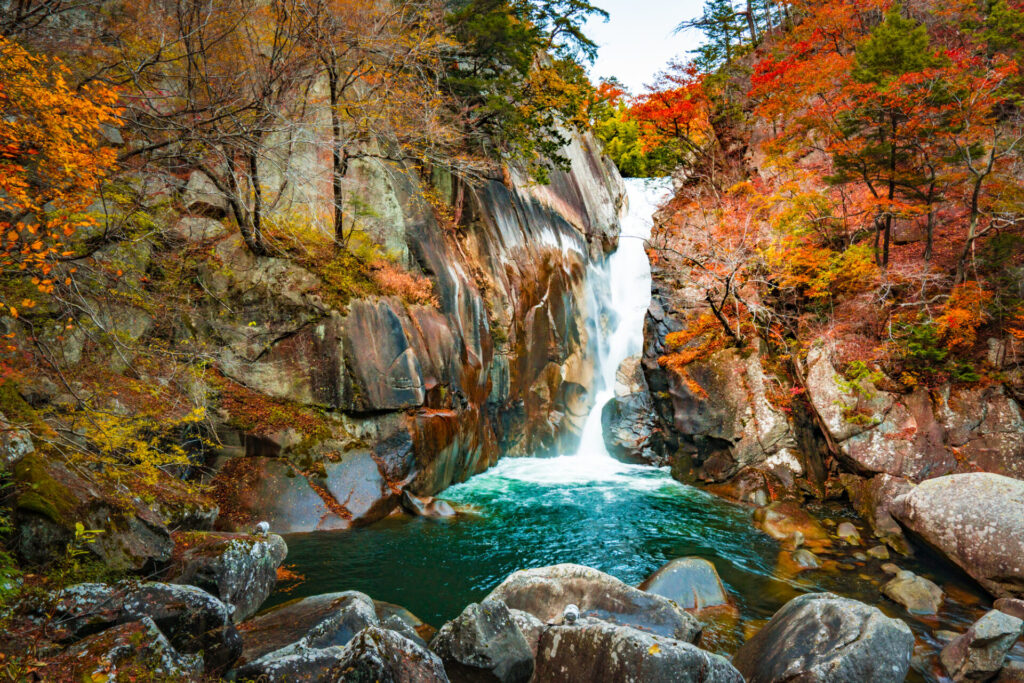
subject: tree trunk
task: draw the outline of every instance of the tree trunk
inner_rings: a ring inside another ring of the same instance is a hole
[[[248,164],[250,180],[253,192],[253,207],[250,213],[251,247],[254,254],[259,256],[267,253],[262,233],[262,220],[263,204],[262,189],[260,180],[257,154],[255,149],[248,153]]]
[[[332,63],[327,69],[330,103],[330,110],[332,133],[332,198],[334,206],[333,228],[335,245],[340,248],[345,248],[343,188],[342,182],[347,170],[347,158],[342,145],[341,134],[341,122],[338,110],[339,97],[337,69]]]
[[[753,0],[746,0],[746,14],[751,43],[756,46],[758,43],[758,34],[755,21],[755,15],[753,7]]]
[[[979,207],[981,189],[985,176],[981,175],[976,175],[972,195],[970,209],[969,229],[966,241],[962,252],[958,261],[955,279],[955,284],[960,284],[966,280],[966,270],[968,257],[970,256],[974,242],[977,237],[977,228],[980,214]]]

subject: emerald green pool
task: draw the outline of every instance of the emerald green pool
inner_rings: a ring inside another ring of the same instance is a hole
[[[981,590],[943,564],[896,558],[900,566],[928,576],[954,595],[939,618],[914,618],[879,594],[886,577],[878,560],[853,558],[854,548],[837,548],[834,558],[847,568],[804,572],[791,579],[779,574],[776,567],[781,545],[752,526],[752,508],[737,505],[671,479],[666,471],[577,456],[548,459],[506,459],[490,471],[445,491],[441,496],[464,511],[457,519],[444,521],[395,516],[363,530],[289,535],[288,565],[305,577],[301,582],[283,585],[267,604],[330,591],[359,590],[377,599],[400,604],[437,627],[457,614],[469,603],[479,600],[512,571],[566,562],[594,567],[635,585],[671,558],[698,555],[714,562],[742,618],[728,624],[705,646],[727,654],[743,641],[744,633],[800,592],[829,590],[874,604],[911,624],[926,659],[914,662],[917,669],[911,680],[934,680],[927,659],[941,647],[933,632],[938,629],[963,630],[991,604]],[[818,512],[839,521],[853,516],[839,507]]]

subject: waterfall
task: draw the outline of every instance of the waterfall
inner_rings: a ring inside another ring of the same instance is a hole
[[[603,407],[613,398],[617,368],[627,358],[642,352],[644,320],[651,298],[651,270],[645,248],[653,226],[653,215],[660,202],[664,200],[670,186],[668,179],[626,179],[628,204],[621,221],[618,249],[590,274],[592,278],[601,278],[605,286],[598,290],[604,294],[598,305],[610,320],[609,329],[597,326],[604,338],[598,342],[598,386],[593,407],[585,423],[576,457],[613,466],[604,443],[602,424]]]

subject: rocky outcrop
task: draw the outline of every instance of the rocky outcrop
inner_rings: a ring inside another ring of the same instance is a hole
[[[914,646],[914,637],[905,623],[885,616],[880,610],[854,600],[843,598],[827,593],[803,595],[790,601],[751,639],[744,644],[734,656],[733,663],[749,683],[777,683],[794,680],[846,683],[852,681],[867,683],[901,683],[907,675]]]
[[[742,683],[743,677],[725,658],[702,650],[689,643],[586,617],[573,625],[554,626],[544,631],[541,637],[537,656],[536,681],[562,681],[566,683],[590,683],[594,681],[643,681],[647,683],[674,683],[680,681],[699,683]]]
[[[467,188],[438,173],[428,191],[458,206],[458,235],[438,221],[413,172],[387,171],[373,161],[356,161],[346,181],[348,194],[375,210],[364,224],[367,239],[397,254],[402,267],[431,281],[436,305],[412,304],[396,296],[355,297],[343,305],[328,296],[319,276],[286,259],[251,256],[236,234],[212,242],[217,264],[202,266],[201,279],[214,298],[197,334],[218,350],[216,366],[228,380],[269,399],[315,410],[326,419],[314,429],[231,432],[246,422],[245,415],[224,414],[223,449],[215,484],[219,500],[230,500],[223,526],[241,526],[266,518],[278,532],[347,528],[375,522],[401,506],[403,491],[426,498],[493,465],[501,454],[526,455],[570,448],[582,424],[592,380],[592,341],[597,311],[588,310],[586,266],[615,245],[624,186],[590,137],[575,138],[565,152],[573,164],[569,172],[553,171],[549,186],[533,184],[512,169],[509,184],[493,181]],[[262,459],[255,462],[236,462],[242,453]],[[191,222],[177,232],[196,233]]]
[[[500,683],[526,683],[534,673],[534,656],[524,635],[505,604],[496,600],[485,600],[484,602],[471,604],[457,617],[443,626],[429,645],[431,650],[440,656],[450,680],[454,682],[493,681]]]
[[[923,482],[895,500],[893,515],[904,527],[958,565],[991,593],[999,597],[1019,597],[1024,595],[1024,566],[1021,561],[1024,556],[1024,482],[1000,475],[987,473],[970,473],[945,476]]]
[[[826,347],[815,347],[807,354],[807,394],[829,436],[837,446],[837,454],[850,471],[870,477],[882,473],[916,482],[963,470],[963,463],[970,463],[970,468],[1024,478],[1024,442],[1019,438],[1024,429],[1024,416],[1019,405],[998,385],[985,388],[943,387],[933,394],[921,387],[904,395],[881,390],[869,375],[847,380],[835,369]]]
[[[88,529],[104,530],[84,548],[113,570],[140,570],[162,565],[170,559],[173,546],[171,536],[162,516],[128,491],[107,486],[86,479],[56,460],[34,454],[23,459],[16,465],[14,476],[20,491],[14,503],[13,517],[18,530],[16,546],[19,554],[28,562],[45,563],[63,555],[69,543],[75,538],[77,523]]]
[[[939,659],[954,682],[990,680],[1002,669],[1007,653],[1021,635],[1024,622],[1018,618],[993,609],[976,622],[963,634],[954,639],[943,648]]]
[[[254,614],[270,594],[276,584],[276,574],[287,554],[287,547],[283,539],[275,534],[260,536],[241,534],[193,532],[175,535],[176,551],[172,567],[168,573],[170,582],[199,586],[232,607],[232,618],[237,624]]]
[[[602,422],[605,445],[610,455],[623,462],[661,466],[668,462],[662,430],[643,372],[640,357],[631,357],[622,362],[617,370],[614,397],[606,403],[602,413]]]
[[[488,600],[501,600],[511,609],[527,612],[546,624],[560,623],[567,605],[575,605],[579,608],[581,617],[593,617],[661,636],[689,642],[695,642],[703,628],[697,620],[667,598],[634,588],[603,572],[579,565],[563,564],[514,572],[489,594]]]

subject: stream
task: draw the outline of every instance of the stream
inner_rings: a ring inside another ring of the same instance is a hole
[[[651,233],[651,216],[667,187],[664,181],[627,180],[630,204],[617,251],[593,271],[596,295],[609,315],[598,343],[600,364],[593,410],[585,423],[578,452],[553,458],[505,458],[495,467],[438,495],[464,512],[453,521],[397,516],[358,530],[288,535],[288,567],[303,579],[281,583],[265,607],[300,597],[333,591],[358,590],[378,599],[399,604],[436,627],[485,595],[514,570],[560,563],[576,563],[594,567],[635,586],[667,561],[682,556],[701,556],[714,563],[737,609],[708,625],[701,646],[729,655],[783,604],[800,593],[827,590],[875,604],[888,614],[906,620],[919,639],[910,681],[940,680],[931,672],[940,643],[934,632],[941,629],[961,631],[982,614],[991,601],[982,590],[947,565],[924,559],[893,558],[900,566],[930,578],[946,590],[947,601],[939,618],[916,618],[882,596],[879,588],[889,578],[881,569],[882,561],[854,555],[875,543],[851,510],[838,504],[808,506],[814,515],[831,522],[856,521],[867,546],[837,548],[823,555],[825,568],[789,576],[778,564],[781,545],[752,525],[752,507],[734,504],[673,480],[665,469],[619,463],[608,455],[602,437],[601,410],[613,394],[615,371],[622,360],[641,351],[644,315],[650,300],[650,268],[642,241]]]

